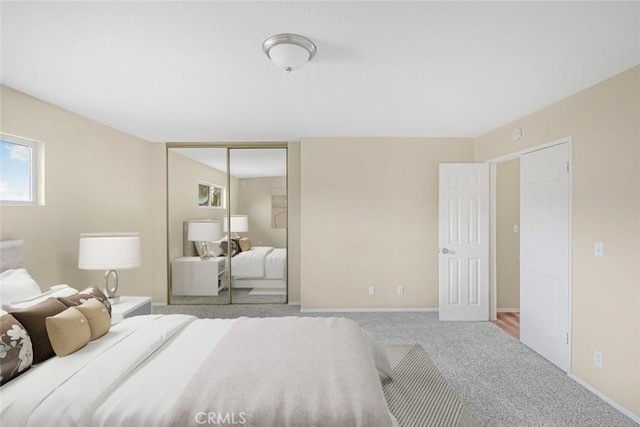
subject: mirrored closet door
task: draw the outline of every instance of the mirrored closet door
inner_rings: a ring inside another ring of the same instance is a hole
[[[287,204],[286,179],[287,157],[286,148],[248,147],[237,148],[218,146],[169,144],[167,151],[167,192],[169,287],[169,304],[287,303]]]
[[[231,148],[229,155],[229,166],[232,179],[237,179],[237,190],[230,193],[230,198],[232,209],[230,220],[230,236],[237,252],[231,258],[230,268],[232,297],[233,303],[287,303],[287,179],[286,175],[287,163],[287,154],[285,148]]]

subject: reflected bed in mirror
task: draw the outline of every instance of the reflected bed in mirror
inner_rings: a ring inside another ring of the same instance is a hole
[[[183,243],[185,257],[172,262],[172,274],[173,288],[172,303],[177,304],[225,304],[229,299],[226,275],[230,272],[234,303],[281,303],[286,301],[287,281],[287,258],[286,249],[261,246],[256,247],[234,244],[238,251],[231,258],[231,266],[225,256],[213,257],[202,262],[197,253],[197,247],[185,237]],[[227,246],[225,241],[208,242],[215,254],[225,250]],[[188,230],[191,223],[199,223],[203,221],[185,221],[183,228]],[[180,286],[186,282],[190,283],[189,289]],[[213,284],[218,275],[218,290]],[[250,242],[246,237],[243,242]]]
[[[169,304],[287,303],[287,150],[285,144],[273,146],[228,146],[167,144],[167,164],[168,192],[170,284]],[[209,258],[201,259],[196,251],[201,242],[187,241],[188,223],[197,221],[221,221],[223,235],[221,241],[207,242],[206,246],[215,249]],[[222,248],[228,238],[237,242],[238,252],[227,255]],[[211,188],[219,188],[223,201],[211,195]],[[234,227],[234,218],[244,220],[243,227]],[[202,183],[210,184],[209,191],[201,190]],[[198,188],[198,192],[193,194],[193,188]]]

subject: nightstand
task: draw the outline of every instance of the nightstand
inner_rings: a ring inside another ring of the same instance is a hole
[[[112,318],[111,323],[113,324],[117,323],[126,318],[138,315],[152,314],[152,301],[151,297],[125,296],[121,296],[118,303],[112,304],[112,310],[111,314]]]
[[[217,296],[219,291],[225,285],[226,257],[212,257],[205,259],[198,257],[183,257],[175,260],[171,263],[171,283],[172,295],[183,296]]]

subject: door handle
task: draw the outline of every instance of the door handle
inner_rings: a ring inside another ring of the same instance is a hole
[[[444,254],[448,254],[449,252],[450,251],[446,248],[443,248],[439,251]]]

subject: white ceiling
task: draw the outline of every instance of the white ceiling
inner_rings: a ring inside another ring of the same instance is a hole
[[[1,83],[149,141],[293,141],[305,137],[332,136],[441,136],[474,137],[583,89],[640,63],[640,2],[340,2],[318,1],[284,2],[112,2],[1,2]],[[302,69],[289,74],[276,68],[263,53],[260,45],[268,36],[284,32],[299,33],[312,39],[318,48],[315,58]]]
[[[283,177],[287,175],[287,155],[285,149],[273,148],[262,148],[258,149],[240,148],[231,148],[229,155],[229,160],[231,176],[239,179],[250,178]],[[171,148],[170,150],[183,156],[199,162],[207,166],[220,171],[226,173],[227,154],[225,148],[191,148]]]

